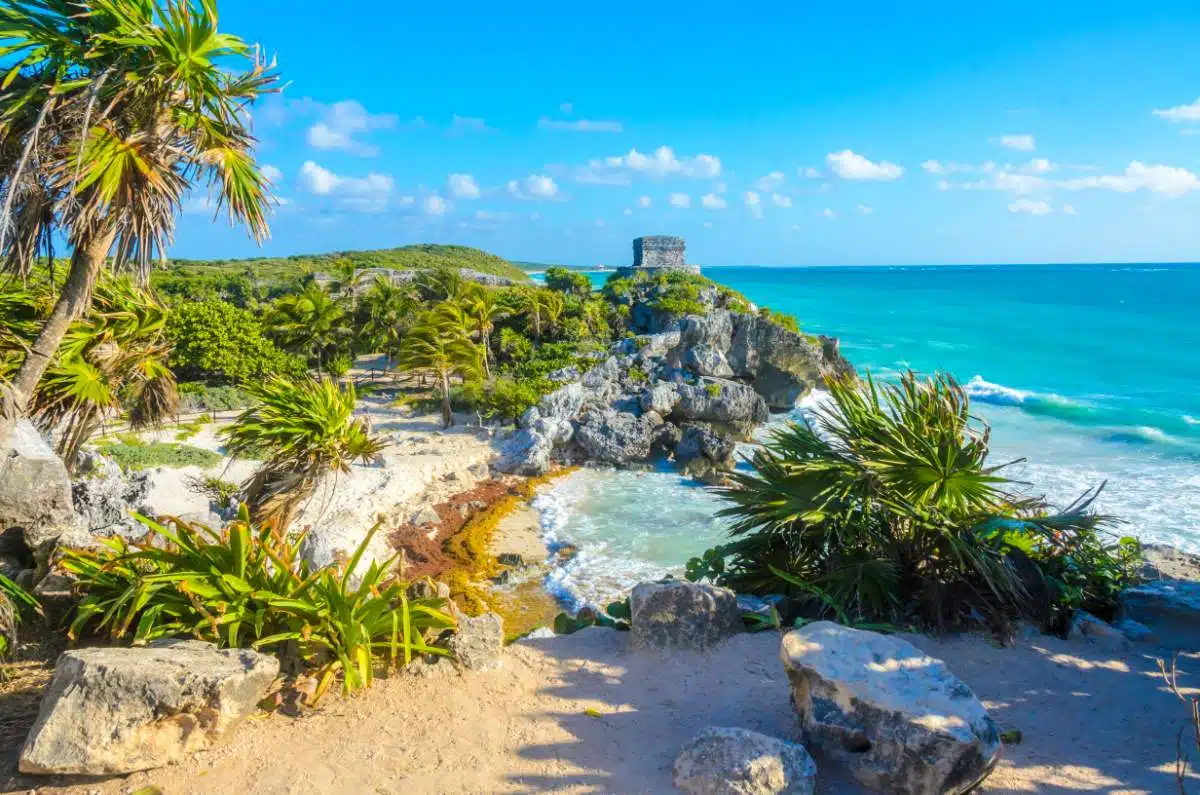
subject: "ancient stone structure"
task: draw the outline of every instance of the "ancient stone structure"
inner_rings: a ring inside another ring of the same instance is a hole
[[[673,236],[645,236],[633,240],[633,267],[619,269],[619,273],[624,276],[629,276],[639,272],[650,272],[660,270],[673,270],[699,273],[699,266],[685,264],[685,242],[682,238]]]

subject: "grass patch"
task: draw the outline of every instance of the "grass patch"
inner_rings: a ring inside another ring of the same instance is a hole
[[[131,434],[123,434],[112,441],[102,442],[96,446],[97,451],[110,457],[126,471],[137,471],[159,467],[180,468],[190,466],[196,466],[207,469],[219,463],[223,459],[220,455],[212,451],[190,445],[174,442],[146,442]]]

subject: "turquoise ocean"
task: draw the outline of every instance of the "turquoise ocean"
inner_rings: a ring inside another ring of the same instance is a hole
[[[796,315],[805,331],[840,337],[843,354],[862,372],[887,380],[907,368],[923,372],[948,371],[967,387],[976,413],[992,427],[992,462],[1028,459],[1008,469],[1009,476],[1031,484],[1023,488],[1061,506],[1105,482],[1097,508],[1124,521],[1120,532],[1200,553],[1200,265],[1135,265],[874,267],[712,267],[703,274],[746,294],[754,302]],[[723,539],[724,524],[713,515],[722,503],[707,490],[668,471],[632,472],[586,469],[549,484],[535,500],[548,541],[576,544],[581,554],[551,577],[550,588],[568,601],[599,602],[648,577],[680,571],[685,560]],[[790,418],[796,418],[822,398],[818,393],[805,399]],[[598,287],[608,274],[591,274]]]

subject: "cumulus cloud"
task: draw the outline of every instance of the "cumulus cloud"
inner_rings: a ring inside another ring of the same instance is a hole
[[[269,182],[273,184],[277,184],[283,179],[283,173],[279,168],[270,164],[264,164],[260,170],[263,177]]]
[[[366,212],[376,212],[385,208],[388,197],[395,184],[390,176],[371,171],[364,177],[348,177],[339,175],[310,160],[302,165],[299,177],[301,187],[310,194],[317,196],[326,196],[336,198],[345,207]]]
[[[819,169],[811,166],[798,168],[798,174],[807,179],[820,179],[823,175]]]
[[[710,193],[703,196],[701,200],[702,206],[707,209],[723,209],[727,207],[727,201],[714,193]]]
[[[481,193],[480,188],[471,174],[455,173],[448,176],[448,184],[451,195],[457,198],[472,199],[480,198]]]
[[[431,216],[443,216],[449,209],[449,203],[444,199],[436,194],[425,197],[422,203],[422,209],[425,214]]]
[[[394,128],[399,118],[393,114],[369,114],[362,104],[354,100],[344,100],[322,108],[320,120],[307,130],[307,142],[316,149],[344,151],[351,154],[364,157],[373,157],[378,154],[378,148],[361,140],[358,136],[376,130]]]
[[[904,173],[904,168],[896,164],[885,161],[875,162],[848,149],[840,152],[830,153],[826,159],[831,170],[842,179],[865,181],[889,181],[897,179]]]
[[[623,126],[620,122],[609,120],[589,120],[585,119],[573,120],[554,120],[544,116],[539,119],[538,126],[541,129],[582,132],[622,133]]]
[[[1062,212],[1068,215],[1075,215],[1076,211],[1073,205],[1069,204],[1064,204],[1062,207]]]
[[[786,178],[782,171],[774,171],[762,177],[757,181],[756,186],[758,190],[766,193],[770,193],[778,190],[784,183]]]
[[[1027,173],[1042,174],[1056,170],[1057,166],[1045,158],[1035,158],[1021,166],[1021,170]]]
[[[520,180],[511,180],[507,185],[508,192],[515,198],[525,200],[552,199],[558,194],[558,186],[550,176],[534,174]]]
[[[1200,97],[1194,103],[1176,106],[1169,108],[1152,110],[1154,115],[1172,122],[1195,122],[1200,121]]]
[[[691,205],[691,199],[689,195],[685,193],[671,193],[668,200],[671,205],[678,208],[689,208]]]
[[[970,165],[946,161],[941,161],[934,159],[924,161],[921,165],[926,172],[935,175],[944,175],[974,171],[977,167]]]
[[[1038,201],[1026,199],[1018,199],[1008,205],[1008,210],[1013,213],[1023,213],[1035,215],[1046,215],[1053,211],[1049,203],[1045,201]]]
[[[1033,151],[1035,148],[1035,140],[1034,136],[1027,134],[1006,134],[992,140],[993,142],[1003,147],[1021,151]]]
[[[628,184],[630,175],[641,174],[657,178],[672,176],[680,176],[705,179],[712,179],[721,175],[721,161],[715,156],[703,153],[692,156],[678,157],[671,147],[661,146],[651,154],[643,153],[634,148],[626,154],[591,160],[577,175],[577,181],[598,184]]]
[[[754,216],[758,217],[762,217],[761,199],[760,195],[754,191],[746,191],[743,195],[744,202]]]
[[[789,196],[777,193],[773,193],[771,199],[776,206],[782,208],[790,208],[793,204],[792,198]]]
[[[633,212],[631,208],[625,208],[623,211],[623,215],[628,216],[632,216]]]
[[[643,208],[647,208],[651,206],[652,200],[650,196],[644,196],[639,197],[638,202],[639,206]]]
[[[1139,161],[1132,161],[1122,174],[1091,176],[1064,180],[1058,183],[1062,187],[1069,190],[1092,189],[1105,189],[1125,193],[1130,193],[1142,190],[1174,197],[1178,197],[1200,188],[1200,178],[1194,173],[1184,168],[1161,165],[1147,165]]]

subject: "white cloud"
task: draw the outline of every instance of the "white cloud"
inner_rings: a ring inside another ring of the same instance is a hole
[[[1045,201],[1038,201],[1026,199],[1018,199],[1008,205],[1008,210],[1013,213],[1023,213],[1035,215],[1043,215],[1050,214],[1053,210],[1049,203]]]
[[[1044,174],[1056,170],[1057,166],[1045,158],[1035,158],[1021,166],[1021,170],[1027,173]]]
[[[1062,207],[1062,212],[1068,215],[1075,215],[1076,211],[1072,204],[1064,204]]]
[[[512,214],[507,212],[498,212],[483,210],[479,210],[474,213],[475,220],[486,221],[505,221],[512,218]]]
[[[872,207],[859,203],[856,208],[857,212],[863,215],[870,215],[874,213],[874,209]]]
[[[943,179],[938,182],[938,189],[941,191],[949,191],[951,186],[948,180]]]
[[[701,202],[702,206],[707,209],[723,209],[727,207],[727,201],[713,193],[709,193],[702,197]]]
[[[766,193],[770,193],[778,190],[784,183],[786,178],[782,171],[774,171],[762,177],[757,181],[756,186],[758,190]]]
[[[484,119],[472,117],[464,117],[453,113],[450,128],[450,134],[479,133],[487,132],[491,130],[486,124]]]
[[[993,143],[999,144],[1000,146],[1020,151],[1033,151],[1035,148],[1035,140],[1034,136],[1027,134],[1005,134],[993,139]]]
[[[935,159],[930,159],[921,164],[922,168],[927,172],[934,175],[947,175],[947,174],[968,172],[976,170],[975,166],[946,161],[939,161]]]
[[[445,214],[449,208],[449,203],[441,197],[436,195],[430,195],[425,198],[422,203],[422,208],[424,213],[431,216],[440,216]]]
[[[691,199],[689,195],[684,193],[672,193],[669,197],[668,201],[672,206],[680,208],[688,208],[691,204]]]
[[[1152,111],[1154,115],[1172,122],[1193,122],[1200,121],[1200,97],[1195,102],[1164,109],[1156,109]]]
[[[837,218],[837,214],[833,210],[829,208],[825,208],[822,213],[825,218],[830,220],[834,220]]]
[[[725,182],[718,182],[714,184],[713,189],[714,192],[719,194],[727,192],[727,186]]]
[[[1144,190],[1173,197],[1178,197],[1200,188],[1200,177],[1185,168],[1160,165],[1147,165],[1139,161],[1132,161],[1123,174],[1082,177],[1062,181],[1058,184],[1062,187],[1071,190],[1096,188],[1128,193]]]
[[[335,174],[312,161],[306,161],[302,166],[300,175],[302,183],[309,192],[318,195],[327,195],[333,193],[339,184],[340,178]]]
[[[840,152],[830,153],[826,159],[829,166],[835,174],[843,179],[870,181],[889,181],[897,179],[904,173],[903,167],[886,161],[874,162],[848,149]]]
[[[822,177],[822,172],[818,169],[811,166],[798,168],[798,174],[802,177],[808,179],[818,179]]]
[[[771,197],[773,202],[777,207],[784,208],[790,208],[793,204],[792,198],[789,196],[777,193],[773,193]]]
[[[261,166],[260,171],[263,177],[269,182],[273,184],[277,184],[283,179],[283,172],[277,167],[270,164],[265,164]]]
[[[515,198],[524,200],[545,199],[552,199],[558,194],[558,186],[551,177],[543,175],[531,175],[521,180],[511,180],[507,185],[508,192]]]
[[[350,209],[366,212],[379,212],[386,208],[388,198],[394,188],[394,182],[389,175],[372,172],[363,177],[348,177],[339,175],[310,160],[302,165],[299,177],[301,187],[310,194],[317,196],[326,196],[337,199],[340,204]]]
[[[622,133],[624,127],[620,122],[609,120],[554,120],[544,116],[539,119],[538,127],[542,129],[582,132]]]
[[[393,114],[369,114],[362,104],[354,100],[343,100],[323,108],[321,119],[307,130],[307,142],[316,149],[344,151],[357,156],[372,157],[378,154],[378,147],[360,141],[356,136],[380,129],[394,128],[399,118]]]
[[[678,157],[670,147],[662,146],[649,155],[632,148],[627,154],[592,160],[579,172],[577,181],[598,184],[628,184],[630,174],[645,174],[652,177],[681,176],[706,179],[712,179],[721,175],[721,162],[716,156],[701,153],[690,157]]]
[[[480,197],[481,193],[479,186],[471,174],[454,173],[449,175],[448,180],[449,189],[452,196],[459,198],[470,199],[475,199]]]
[[[756,191],[746,191],[743,195],[743,199],[745,204],[750,210],[755,217],[762,218],[761,197]]]
[[[991,173],[989,177],[975,182],[965,183],[960,187],[969,190],[994,190],[1015,193],[1021,195],[1027,195],[1048,189],[1053,184],[1048,180],[1039,176],[1027,174],[1019,174],[1006,171],[997,171]]]
[[[647,208],[651,206],[652,200],[650,196],[644,196],[639,197],[638,202],[639,206],[643,208]]]
[[[535,211],[529,214],[529,219],[532,221],[539,221],[542,217],[541,213]]]

